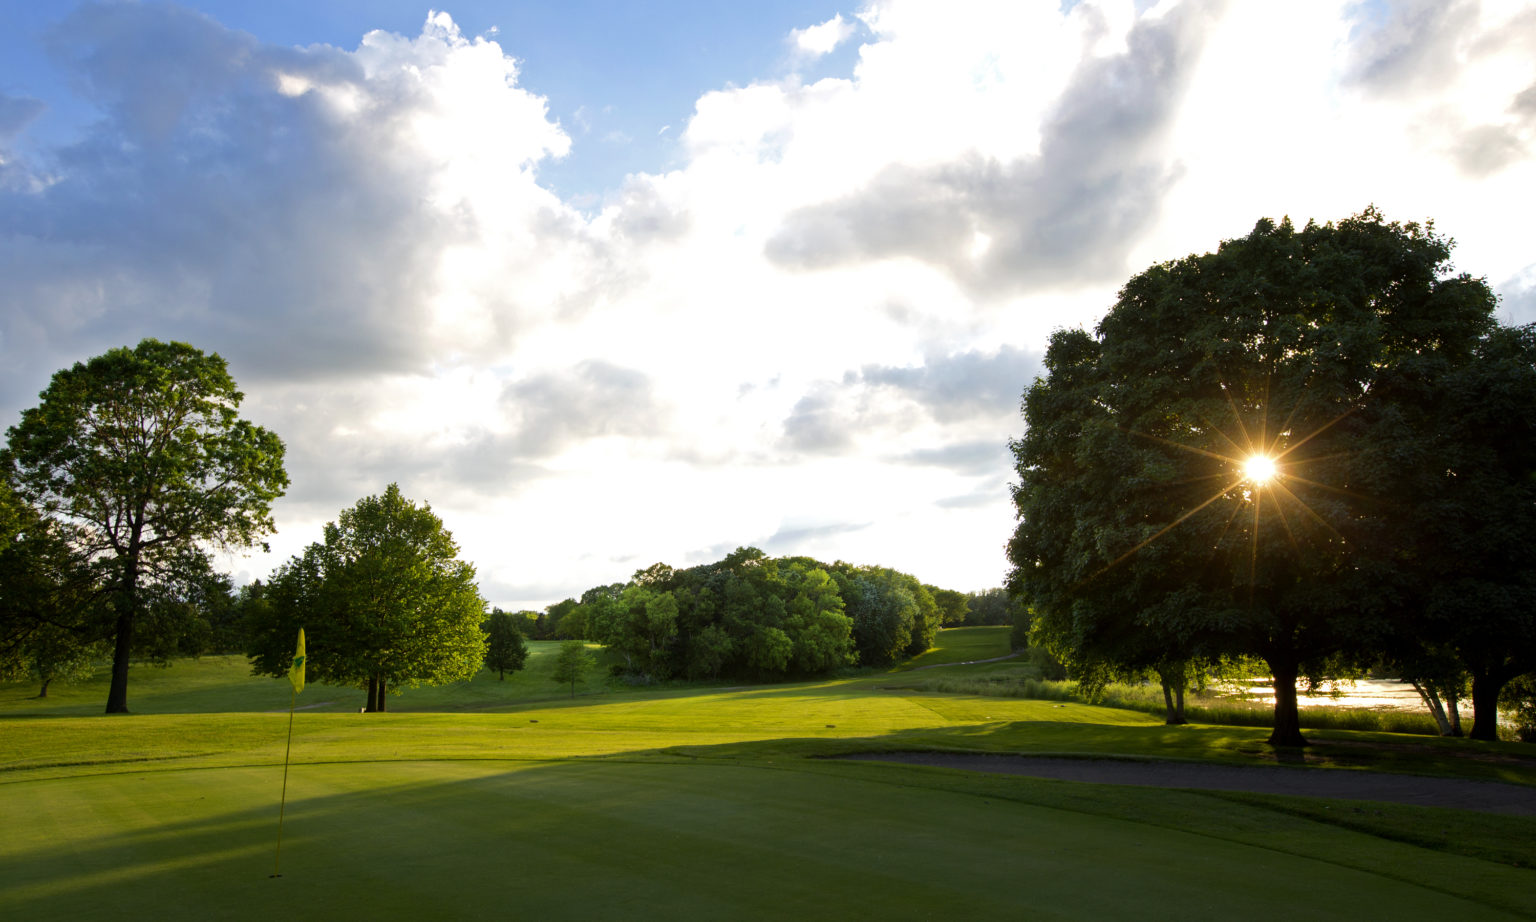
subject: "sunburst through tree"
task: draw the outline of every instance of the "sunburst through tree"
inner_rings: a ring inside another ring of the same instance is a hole
[[[1276,705],[1273,744],[1304,745],[1295,701],[1298,676],[1318,676],[1341,660],[1366,660],[1403,635],[1401,580],[1413,554],[1403,521],[1405,484],[1435,467],[1421,448],[1436,422],[1421,409],[1439,377],[1464,362],[1491,328],[1492,294],[1482,281],[1447,273],[1449,244],[1426,227],[1389,223],[1373,210],[1335,225],[1260,222],[1251,234],[1206,254],[1152,267],[1129,280],[1094,334],[1070,329],[1054,333],[1045,361],[1047,372],[1024,395],[1025,435],[1013,444],[1019,478],[1014,496],[1021,521],[1009,546],[1010,586],[1033,610],[1034,636],[1074,663],[1131,666],[1242,655],[1263,658],[1273,675]]]

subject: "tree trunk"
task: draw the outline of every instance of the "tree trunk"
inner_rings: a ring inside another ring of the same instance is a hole
[[[1451,725],[1446,716],[1446,712],[1433,688],[1415,681],[1410,683],[1420,695],[1421,699],[1435,720],[1440,736],[1450,736],[1452,732]]]
[[[1459,696],[1455,688],[1447,691],[1447,701],[1450,723],[1450,735],[1459,738],[1464,735],[1461,724],[1459,710]]]
[[[1472,684],[1473,715],[1474,719],[1470,738],[1475,740],[1494,741],[1498,740],[1497,729],[1497,701],[1500,692],[1507,681],[1500,672],[1492,670],[1478,670],[1473,673]]]
[[[1157,670],[1165,701],[1165,724],[1170,725],[1181,725],[1186,723],[1184,716],[1184,693],[1187,682],[1187,670],[1185,661],[1180,661],[1175,664],[1158,665]]]
[[[378,680],[377,712],[387,712],[387,680],[381,676]]]
[[[46,698],[49,685],[51,681],[50,679],[45,679],[41,682],[41,686],[38,698]]]
[[[139,544],[141,523],[136,523],[130,540],[117,600],[121,607],[118,611],[112,673],[105,713],[128,713],[127,697],[128,677],[134,621],[138,605],[137,584],[139,557]]]
[[[128,713],[127,696],[129,666],[134,622],[133,613],[134,601],[131,590],[123,593],[128,596],[117,619],[113,665],[105,714]]]
[[[1296,686],[1298,667],[1294,662],[1269,659],[1268,663],[1272,672],[1275,697],[1274,724],[1268,744],[1279,747],[1300,747],[1308,745],[1300,730]]]
[[[378,681],[376,676],[370,676],[368,680],[367,695],[367,699],[365,707],[365,712],[371,713],[377,711],[378,697]]]

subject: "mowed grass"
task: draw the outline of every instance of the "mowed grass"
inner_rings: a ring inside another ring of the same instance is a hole
[[[890,690],[884,675],[777,686],[632,688],[593,679],[574,698],[547,678],[554,645],[535,645],[528,671],[501,683],[488,673],[454,688],[406,691],[381,715],[357,715],[362,692],[311,685],[298,700],[286,811],[280,879],[272,875],[289,697],[286,682],[248,677],[243,660],[214,658],[133,672],[130,716],[100,717],[105,684],[53,689],[43,702],[25,685],[0,687],[0,919],[323,917],[393,919],[485,918],[501,914],[553,918],[1155,918],[1292,916],[1301,903],[1311,918],[1518,918],[1536,915],[1536,858],[1536,822],[1382,804],[1343,823],[1314,801],[1102,786],[818,758],[845,752],[936,749],[1169,757],[1240,763],[1273,760],[1259,728],[1163,725],[1147,714],[1070,703]],[[1532,747],[1488,746],[1339,731],[1306,755],[1310,761],[1532,782]]]
[[[902,670],[957,663],[967,663],[1007,656],[1011,653],[1010,644],[1011,627],[1003,625],[947,628],[940,631],[933,648],[903,664]]]

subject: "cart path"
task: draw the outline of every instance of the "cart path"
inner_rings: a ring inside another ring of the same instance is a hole
[[[1150,760],[1053,758],[1005,754],[974,754],[931,752],[855,753],[838,758],[903,763],[993,773],[1013,774],[1078,782],[1170,788],[1239,791],[1350,800],[1395,802],[1417,806],[1445,807],[1509,815],[1536,816],[1536,787],[1507,783],[1358,771],[1257,766],[1249,767]]]

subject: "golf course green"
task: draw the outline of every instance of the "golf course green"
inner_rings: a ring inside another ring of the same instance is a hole
[[[100,716],[106,679],[53,689],[45,700],[26,684],[0,685],[0,919],[474,919],[491,918],[844,919],[1113,918],[1517,919],[1536,915],[1536,820],[1458,810],[1251,794],[1129,788],[824,757],[857,752],[921,750],[1147,757],[1238,764],[1274,763],[1262,727],[1165,726],[1147,714],[1071,703],[902,690],[899,670],[791,685],[626,687],[592,678],[572,697],[548,678],[557,643],[533,643],[528,668],[500,682],[489,671],[458,687],[406,690],[385,714],[359,714],[362,691],[311,684],[297,699],[279,857],[278,823],[290,698],[287,682],[249,677],[242,657],[215,657],[134,671],[129,716]],[[1536,747],[1318,730],[1305,771],[1380,769],[1536,785]],[[1006,627],[945,630],[929,663],[979,659],[1006,647]],[[999,668],[942,664],[933,671]]]

